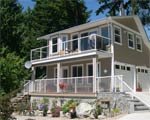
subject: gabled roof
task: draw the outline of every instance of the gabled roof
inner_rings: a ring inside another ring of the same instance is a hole
[[[135,22],[138,29],[138,32],[140,32],[144,41],[144,42],[150,50],[150,43],[147,36],[143,26],[138,16],[112,16],[114,17],[109,17],[94,21],[80,25],[76,26],[66,29],[56,32],[46,35],[39,37],[36,39],[38,40],[42,39],[49,40],[51,36],[62,34],[73,33],[71,32],[76,32],[90,28],[95,27],[99,25],[108,23],[112,22],[116,22],[113,20],[119,19],[117,20],[122,19],[129,19],[133,18]],[[120,24],[121,25],[124,27],[128,27],[127,26]],[[130,27],[129,29],[131,29]]]
[[[94,21],[79,25],[66,29],[56,32],[46,35],[39,37],[36,39],[38,40],[42,39],[49,40],[51,36],[62,34],[72,33],[73,32],[77,32],[81,30],[87,29],[92,27],[96,27],[96,26],[101,24],[105,24],[109,21],[106,21],[109,19],[106,18],[105,18],[98,20]]]

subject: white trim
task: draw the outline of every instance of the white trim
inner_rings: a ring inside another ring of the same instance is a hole
[[[136,50],[140,52],[142,52],[142,40],[140,36],[136,35]],[[140,51],[137,47],[137,38],[138,38],[140,42],[141,49]]]
[[[128,48],[135,50],[133,49],[135,49],[135,45],[134,34],[130,32],[127,32],[127,43],[128,41],[127,45],[128,43]],[[132,41],[133,43],[133,47],[129,46],[129,41]],[[129,39],[129,35],[131,35],[133,39]]]
[[[114,38],[114,43],[120,45],[122,45],[122,31],[121,27],[117,26],[118,25],[113,25],[113,29],[114,27],[113,32],[114,36],[113,34]],[[116,36],[120,37],[120,42],[118,42],[115,40],[115,36],[118,35]],[[120,35],[117,34],[115,34],[115,29],[119,29]]]
[[[68,34],[61,34],[60,37],[60,50],[62,50],[63,48],[62,44],[63,45],[63,40],[62,42],[63,39],[61,38],[66,37],[66,39],[65,43],[67,46],[63,46],[66,47],[64,48],[65,50],[68,46],[68,39]]]
[[[126,63],[116,61],[115,60],[114,65],[120,65],[125,66],[134,67],[134,65]]]
[[[52,38],[51,36],[51,40],[50,45],[51,43],[50,47],[51,45],[51,53],[49,54],[58,54],[59,48],[59,36],[53,36]],[[57,52],[53,52],[53,46],[52,39],[55,39],[53,38],[57,38]]]

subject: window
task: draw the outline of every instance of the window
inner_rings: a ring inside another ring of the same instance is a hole
[[[120,66],[119,65],[115,65],[116,70],[117,69],[120,69]]]
[[[61,37],[62,43],[62,47],[61,45],[62,48],[60,49],[65,50],[68,48],[67,35],[62,35]]]
[[[136,48],[138,51],[142,51],[142,43],[141,38],[136,36]]]
[[[132,33],[128,33],[128,47],[134,49],[134,35]]]
[[[126,71],[130,71],[130,67],[125,68],[128,70]]]
[[[72,42],[72,49],[74,52],[77,48],[78,50],[78,34],[74,34],[72,37],[73,41]]]
[[[121,66],[121,70],[125,70],[125,66]]]
[[[139,67],[138,70],[139,73],[141,71]]]
[[[145,73],[148,73],[148,70],[145,70]]]
[[[144,73],[144,69],[141,69],[141,72]]]
[[[82,65],[74,65],[76,66],[72,66],[72,77],[82,77],[83,75],[83,69]],[[82,78],[78,78],[76,82],[80,84],[82,84]]]
[[[101,39],[103,39],[102,43],[103,41],[102,46],[103,44],[103,50],[106,50],[106,46],[110,45],[110,39],[109,41],[110,36],[110,32],[108,26],[104,26],[106,27],[102,27],[101,30],[101,36],[102,36],[106,37]]]
[[[117,27],[114,27],[114,37],[115,43],[122,44],[121,37],[121,28]]]
[[[82,72],[83,68],[82,70],[82,65],[76,65],[78,66],[73,66],[72,69],[72,77],[82,77]]]
[[[93,76],[93,65],[92,64],[88,64],[87,67],[88,72],[87,70],[87,76]]]
[[[56,36],[55,38],[52,38],[52,53],[56,53],[57,51],[58,44],[58,40]]]

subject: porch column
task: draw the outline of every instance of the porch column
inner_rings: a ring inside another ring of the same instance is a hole
[[[97,66],[97,58],[95,56],[92,60],[93,64],[93,93],[96,93],[96,80]]]
[[[60,91],[59,85],[61,74],[61,66],[60,62],[58,63],[57,64],[57,93],[61,92]]]
[[[113,93],[114,85],[114,78],[115,74],[114,67],[114,40],[113,31],[113,27],[111,23],[110,25],[111,31],[110,35],[111,34],[110,38],[111,42],[111,51],[112,55],[111,60],[111,90]]]
[[[35,67],[32,67],[32,71],[31,82],[31,88],[29,88],[29,91],[34,92],[35,88],[34,90],[35,86],[35,81],[36,69]]]
[[[137,77],[136,66],[133,67],[134,71],[134,75],[133,88],[133,92],[136,92],[136,85]]]

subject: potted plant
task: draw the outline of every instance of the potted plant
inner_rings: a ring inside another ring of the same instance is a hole
[[[141,83],[138,82],[138,84],[136,90],[137,92],[141,92],[142,91],[142,87]]]
[[[63,83],[59,83],[59,86],[62,91],[63,92],[65,85],[65,83],[61,82]]]

